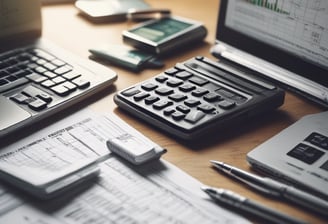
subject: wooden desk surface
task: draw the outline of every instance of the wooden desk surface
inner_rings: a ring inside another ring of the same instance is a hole
[[[217,140],[206,141],[206,139],[193,146],[175,140],[125,113],[117,108],[113,101],[114,92],[151,77],[162,71],[149,69],[137,74],[111,65],[109,67],[118,72],[118,79],[115,84],[115,89],[95,101],[90,100],[91,107],[100,112],[113,111],[131,125],[162,146],[169,150],[164,158],[205,184],[230,189],[243,195],[262,202],[267,205],[288,213],[293,216],[298,217],[313,223],[322,223],[328,220],[299,207],[288,203],[266,197],[254,191],[242,184],[222,175],[210,167],[209,160],[221,160],[246,170],[250,170],[249,166],[246,161],[246,155],[250,150],[299,119],[304,115],[322,111],[318,106],[309,103],[297,96],[287,93],[284,105],[276,111],[237,128],[236,132],[229,133],[223,137],[221,133],[215,133]],[[78,10],[71,4],[60,4],[43,6],[43,36],[78,55],[85,58],[89,56],[88,49],[103,43],[122,43],[121,32],[135,24],[131,22],[122,22],[102,24],[93,24],[78,15]],[[197,55],[201,55],[213,58],[209,52],[210,46],[214,43],[218,8],[218,0],[203,1],[199,0],[187,0],[183,1],[169,0],[162,1],[146,0],[154,7],[171,9],[173,14],[198,20],[203,21],[209,32],[204,44],[165,59],[166,68],[173,66],[177,63]],[[261,222],[253,217],[245,216],[256,222]]]

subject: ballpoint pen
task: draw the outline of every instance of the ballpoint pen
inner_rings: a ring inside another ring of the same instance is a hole
[[[269,195],[276,197],[284,198],[297,204],[299,204],[323,215],[328,215],[328,202],[322,199],[300,190],[288,185],[279,182],[270,178],[257,176],[257,175],[249,173],[245,171],[218,161],[211,160],[212,165],[225,173],[258,190]]]
[[[221,204],[231,206],[235,208],[249,213],[271,222],[275,223],[303,224],[307,222],[295,218],[283,213],[273,209],[265,206],[257,202],[244,197],[233,192],[225,189],[219,188],[215,188],[204,186],[200,188],[211,197],[215,201]]]

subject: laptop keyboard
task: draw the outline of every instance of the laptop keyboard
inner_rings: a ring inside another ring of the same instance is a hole
[[[0,54],[0,92],[4,92],[16,88],[16,87],[27,83],[31,83],[42,86],[44,88],[49,90],[59,96],[65,96],[78,89],[82,89],[87,88],[91,82],[83,78],[82,75],[74,71],[72,66],[59,59],[43,50],[36,48],[26,50],[20,49]],[[10,99],[19,104],[23,104],[28,105],[30,109],[37,111],[44,109],[53,99],[51,95],[34,86],[29,85],[25,88],[22,91],[11,96]]]
[[[0,53],[0,138],[17,131],[65,109],[93,94],[108,87],[115,81],[117,76],[115,72],[105,67],[91,61],[82,59],[74,56],[62,49],[57,47],[49,42],[40,42],[35,44],[9,51]]]

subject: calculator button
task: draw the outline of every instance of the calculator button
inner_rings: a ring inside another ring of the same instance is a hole
[[[209,102],[213,102],[219,100],[223,100],[223,98],[219,95],[215,93],[208,93],[203,97],[204,99],[205,100]]]
[[[150,96],[145,99],[145,103],[148,105],[152,104],[160,99],[158,98],[160,97],[154,96]]]
[[[225,101],[220,102],[218,105],[220,108],[225,109],[230,109],[234,107],[236,105],[235,102],[230,102],[225,100]]]
[[[193,74],[189,72],[185,71],[182,71],[177,73],[176,72],[175,77],[183,80],[187,80],[189,78],[193,76]]]
[[[171,114],[173,115],[171,115],[173,119],[178,120],[182,120],[186,115],[184,113],[177,111],[175,112]]]
[[[163,87],[156,89],[155,92],[160,95],[165,96],[172,94],[174,92],[173,89],[168,88],[164,87]]]
[[[193,76],[195,77],[190,78],[189,81],[199,86],[202,86],[208,83],[209,81],[205,79],[203,79],[199,77]]]
[[[200,97],[208,93],[209,91],[206,89],[202,88],[198,88],[196,89],[192,92],[192,94],[193,96]]]
[[[188,99],[184,101],[184,104],[190,107],[194,107],[200,104],[200,101],[198,100],[192,99]]]
[[[142,93],[139,93],[133,97],[135,101],[139,101],[149,96],[150,96],[150,94],[145,92],[140,92]]]
[[[147,91],[151,91],[157,88],[158,86],[158,85],[151,83],[145,83],[147,84],[142,84],[141,87],[142,88]]]
[[[169,78],[163,75],[160,76],[156,77],[155,80],[161,83],[163,83]]]
[[[189,122],[194,124],[195,123],[199,121],[201,119],[206,115],[204,112],[197,110],[195,110],[186,115],[185,120]]]
[[[175,112],[175,109],[172,107],[167,107],[169,108],[165,108],[163,112],[165,116],[166,114],[166,116],[170,115]]]
[[[178,72],[179,72],[179,69],[178,69],[174,67],[172,68],[171,68],[165,71],[164,73],[169,75],[173,75]]]
[[[216,110],[215,109],[213,106],[206,104],[202,104],[200,105],[196,108],[206,113],[210,113]]]
[[[173,103],[173,102],[165,100],[161,100],[159,101],[158,101],[153,104],[153,108],[159,110],[163,109],[164,108],[172,105]]]
[[[194,85],[187,83],[185,84],[184,84],[179,87],[179,91],[180,90],[184,92],[189,92],[195,89],[196,87]]]
[[[186,114],[190,112],[190,108],[183,105],[178,105],[176,108],[177,110]]]
[[[122,92],[122,95],[127,96],[127,97],[132,96],[136,94],[141,92],[139,89],[135,88],[130,88]]]
[[[169,96],[169,99],[174,100],[172,101],[179,102],[184,100],[188,97],[187,96],[182,94],[176,93],[177,94],[173,94]]]
[[[171,79],[167,81],[166,84],[171,87],[176,87],[182,84],[183,82],[183,81],[176,79]]]

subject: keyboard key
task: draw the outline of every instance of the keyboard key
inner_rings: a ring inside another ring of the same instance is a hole
[[[24,77],[19,79],[18,79],[12,82],[10,82],[0,85],[0,93],[14,88],[21,85],[25,84],[29,82],[29,80]]]
[[[17,80],[17,77],[12,75],[8,76],[7,75],[6,80],[8,80],[10,82]]]
[[[39,84],[48,79],[44,76],[40,75],[36,73],[33,73],[28,75],[27,74],[26,78],[34,82]]]
[[[81,74],[74,71],[70,71],[70,72],[64,74],[61,76],[68,80],[72,80],[81,76]]]
[[[13,74],[15,77],[20,78],[24,77],[30,74],[31,74],[31,72],[26,70],[21,70]]]
[[[54,73],[50,71],[47,71],[43,73],[43,75],[50,79],[52,79],[58,76],[57,75],[57,74]]]
[[[312,133],[304,140],[314,145],[323,149],[328,150],[328,137],[323,135],[316,132],[314,132]]]
[[[43,65],[47,70],[54,70],[58,67],[53,64],[49,62]]]
[[[328,159],[327,161],[323,163],[320,167],[322,169],[328,171]]]
[[[306,145],[302,143],[300,143],[298,145],[286,154],[301,161],[308,164],[312,164],[320,158],[320,157],[325,153],[321,151],[316,149],[315,148],[308,145]]]
[[[16,102],[17,103],[21,104],[25,104],[26,102],[29,98],[28,96],[27,98],[27,96],[20,93],[16,94],[10,97],[10,99]]]
[[[71,82],[69,81],[67,81],[61,84],[61,85],[65,87],[71,91],[72,92],[76,90],[77,88],[77,86]]]
[[[47,72],[47,69],[41,66],[37,66],[39,67],[34,68],[34,71],[40,74],[44,74],[42,73]]]
[[[22,93],[28,96],[33,97],[37,97],[48,103],[52,101],[52,97],[47,93],[31,85],[30,85],[26,87],[22,90]]]
[[[69,89],[62,85],[56,85],[58,86],[54,86],[50,88],[50,89],[58,95],[61,96],[67,96],[70,92],[70,90]]]
[[[31,97],[25,101],[27,102],[27,103],[30,109],[31,108],[32,110],[39,111],[45,109],[47,107],[47,103],[40,99],[35,97]]]
[[[54,60],[55,58],[55,57],[48,53],[40,49],[32,49],[31,53],[35,55],[48,61]]]
[[[46,88],[49,88],[56,85],[56,83],[51,80],[46,80],[42,82],[41,85],[42,86]]]
[[[0,79],[0,86],[4,85],[8,83],[9,83],[9,81],[5,79]]]
[[[58,59],[55,59],[50,62],[59,67],[60,67],[66,64],[65,63],[65,62],[62,61]]]
[[[77,78],[73,80],[72,79],[72,83],[73,83],[80,89],[84,89],[90,86],[90,81],[83,79],[85,78],[80,77],[78,78]]]
[[[60,67],[54,70],[53,72],[59,75],[62,75],[66,73],[71,71],[73,69],[69,66],[64,66]]]
[[[66,81],[66,79],[62,78],[64,77],[58,76],[54,78],[53,77],[52,81],[57,84],[60,84]]]

